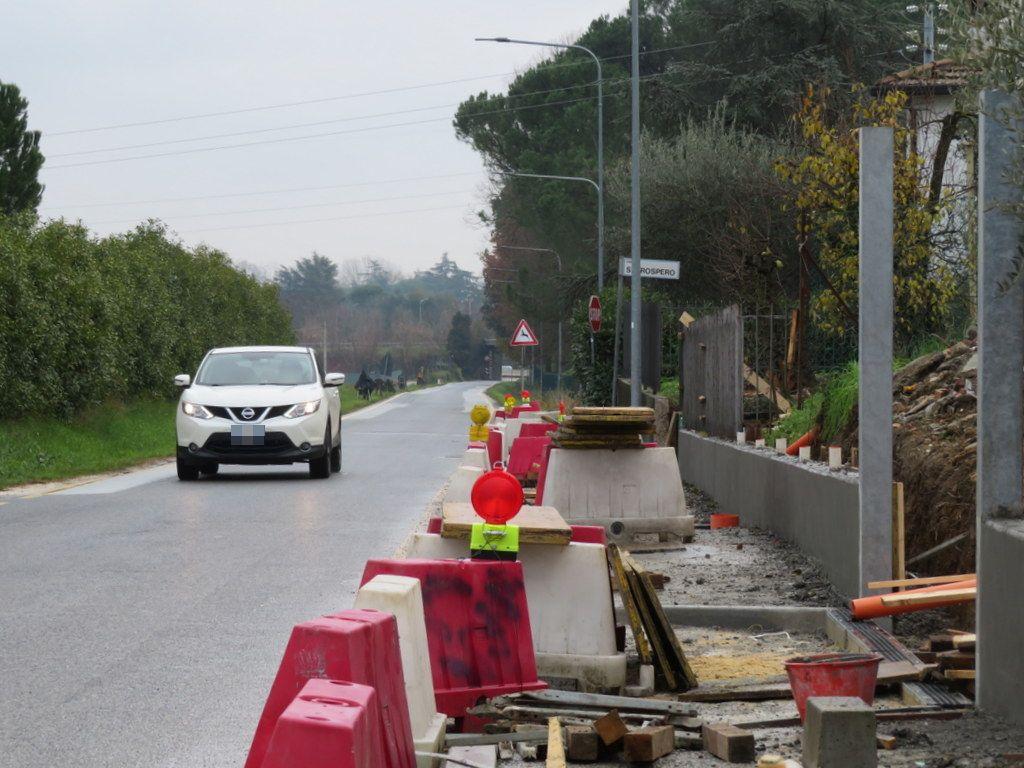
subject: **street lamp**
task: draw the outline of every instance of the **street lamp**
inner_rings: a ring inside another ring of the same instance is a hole
[[[561,275],[562,271],[562,264],[560,256],[555,249],[519,246],[497,245],[494,248],[501,248],[507,250],[511,250],[529,252],[544,252],[553,254],[556,260],[558,270]],[[561,391],[562,375],[562,313],[559,309],[559,317],[557,325],[558,344],[557,357],[557,389]]]
[[[598,156],[596,189],[598,194],[598,272],[597,276],[598,294],[603,289],[604,279],[604,198],[603,191],[604,169],[603,144],[603,78],[601,60],[591,49],[580,45],[513,39],[506,37],[494,37],[492,38],[476,38],[476,41],[481,41],[549,47],[582,51],[592,57],[597,69],[597,152]]]

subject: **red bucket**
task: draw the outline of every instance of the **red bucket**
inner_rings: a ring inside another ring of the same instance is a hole
[[[845,697],[859,697],[870,706],[873,702],[878,670],[882,657],[877,654],[843,653],[826,653],[792,658],[784,662],[794,698],[801,720],[805,719],[807,699],[812,696]]]
[[[710,514],[710,528],[714,529],[738,527],[740,522],[739,515],[734,514],[716,513]]]

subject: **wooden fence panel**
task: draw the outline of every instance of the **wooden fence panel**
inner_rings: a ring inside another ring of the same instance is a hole
[[[743,345],[742,320],[739,307],[734,305],[696,320],[684,330],[680,347],[680,419],[685,428],[724,438],[734,439],[742,424],[743,368]]]

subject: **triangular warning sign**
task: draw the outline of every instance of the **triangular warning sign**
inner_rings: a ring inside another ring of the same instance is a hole
[[[521,319],[514,332],[509,345],[513,347],[532,346],[539,345],[539,341],[525,319]]]

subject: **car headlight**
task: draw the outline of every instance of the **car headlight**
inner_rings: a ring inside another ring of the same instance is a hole
[[[297,418],[315,413],[320,407],[320,400],[314,400],[292,406],[284,415],[287,418]]]
[[[214,415],[204,406],[186,401],[182,403],[182,411],[187,415],[197,419],[206,420],[214,418]]]

